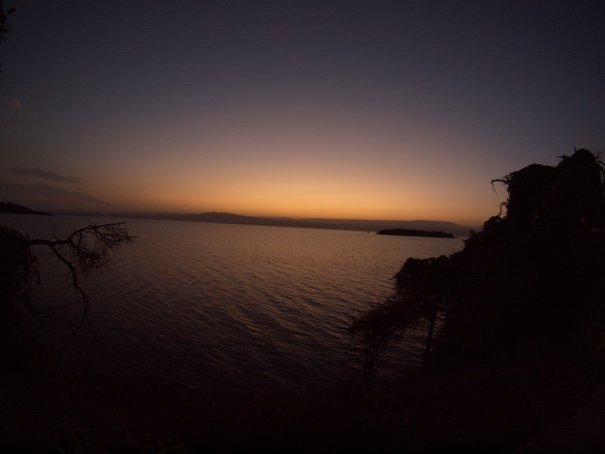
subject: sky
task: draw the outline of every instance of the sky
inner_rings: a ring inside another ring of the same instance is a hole
[[[441,220],[477,227],[498,212],[507,192],[490,181],[533,163],[556,165],[560,155],[571,155],[576,147],[599,153],[605,150],[605,1],[323,1],[86,0],[4,0],[4,8],[16,7],[9,19],[11,31],[0,49],[0,200],[47,211],[154,212],[199,213],[218,210],[246,215],[401,220]]]

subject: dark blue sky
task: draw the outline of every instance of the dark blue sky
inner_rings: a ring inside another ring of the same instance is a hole
[[[3,71],[0,86],[0,197],[42,209],[233,211],[241,214],[402,219],[431,218],[477,225],[494,213],[505,195],[492,193],[490,180],[534,162],[556,165],[557,157],[584,146],[598,153],[605,148],[605,2],[377,1],[174,1],[5,1],[5,8],[15,6],[9,38],[2,48]],[[65,178],[52,180],[47,172]]]

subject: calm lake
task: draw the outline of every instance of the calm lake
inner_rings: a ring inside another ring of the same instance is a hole
[[[54,230],[58,236],[93,222],[104,223],[125,221],[130,233],[139,238],[116,254],[109,270],[87,276],[85,289],[91,297],[90,326],[79,336],[71,334],[60,322],[50,325],[45,332],[64,359],[75,366],[89,368],[101,374],[136,380],[152,377],[197,390],[291,389],[324,386],[355,377],[357,366],[346,354],[352,344],[346,328],[354,314],[391,293],[394,275],[408,257],[423,258],[451,253],[464,247],[461,239],[419,238],[375,235],[366,232],[149,220],[0,214],[0,224],[14,227],[34,238],[49,238]],[[65,267],[54,258],[43,256],[41,260],[41,284],[34,286],[33,300],[39,305],[64,306],[61,311],[77,311],[81,299],[71,288]],[[417,333],[398,352],[402,361],[411,366],[419,361]]]

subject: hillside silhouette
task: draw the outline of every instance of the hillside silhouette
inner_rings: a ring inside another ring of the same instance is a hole
[[[471,236],[466,242],[464,249],[450,257],[461,280],[447,312],[442,339],[442,355],[448,361],[458,361],[462,358],[486,361],[497,355],[526,353],[532,349],[578,346],[585,346],[602,360],[605,344],[605,254],[605,202],[602,163],[589,151],[581,149],[569,157],[564,156],[556,167],[534,164],[512,173],[499,180],[506,186],[509,196],[505,206],[506,214],[488,219],[481,232]]]
[[[18,204],[7,202],[0,202],[0,213],[21,214],[47,215],[52,215],[52,213],[31,210],[30,208]]]
[[[486,221],[481,231],[470,236],[462,250],[449,256],[429,259],[409,258],[395,277],[395,294],[381,305],[359,316],[351,327],[352,333],[362,344],[387,345],[389,340],[384,338],[402,336],[410,326],[426,327],[425,364],[447,369],[470,363],[492,363],[500,359],[529,354],[547,349],[579,347],[588,348],[599,361],[603,361],[605,354],[605,200],[603,180],[603,164],[588,150],[580,149],[570,157],[564,156],[556,167],[534,164],[493,181],[503,183],[510,195],[502,207],[505,212]],[[377,357],[386,353],[382,347],[366,351]]]

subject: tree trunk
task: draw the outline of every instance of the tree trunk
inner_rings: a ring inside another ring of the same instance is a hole
[[[424,350],[422,368],[426,370],[429,360],[430,355],[432,348],[433,336],[434,330],[434,326],[436,319],[437,315],[437,311],[435,310],[430,314],[428,331]]]

